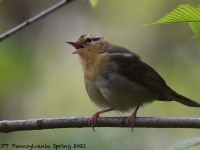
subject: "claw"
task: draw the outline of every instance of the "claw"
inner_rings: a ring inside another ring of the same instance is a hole
[[[135,125],[135,121],[137,114],[137,112],[140,106],[137,106],[133,113],[132,114],[128,119],[127,123],[131,125],[131,129],[133,133],[133,128]]]
[[[97,124],[97,118],[98,118],[100,114],[114,110],[113,108],[109,108],[111,109],[106,109],[95,113],[95,114],[90,117],[88,122],[89,126],[91,126],[94,132],[96,130],[94,128]]]
[[[93,131],[95,131],[94,127],[97,123],[96,124],[97,119],[99,116],[100,112],[96,112],[93,116],[89,118],[89,122],[88,122],[91,127],[92,127]]]

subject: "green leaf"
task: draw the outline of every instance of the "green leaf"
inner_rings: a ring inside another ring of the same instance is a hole
[[[183,4],[185,5],[180,5],[173,10],[168,14],[157,21],[153,23],[144,25],[146,26],[154,24],[158,24],[173,23],[189,22],[189,25],[192,30],[194,33],[196,37],[200,37],[200,6],[194,6]]]
[[[195,34],[195,37],[199,37],[200,39],[200,22],[192,22],[190,23],[189,24],[189,25],[192,30]]]
[[[99,1],[100,0],[89,0],[89,1],[93,8],[95,8],[97,5]]]
[[[182,141],[173,145],[169,148],[166,150],[183,150],[191,147],[194,146],[200,145],[200,136],[196,137],[195,138]]]
[[[177,7],[168,14],[159,20],[153,23],[154,24],[172,23],[189,22],[200,22],[200,7],[198,6],[184,5],[180,5]]]

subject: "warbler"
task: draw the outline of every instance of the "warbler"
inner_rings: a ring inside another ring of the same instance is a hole
[[[72,46],[77,50],[72,54],[79,54],[83,68],[85,85],[86,90],[90,98],[96,105],[103,110],[97,112],[88,120],[94,131],[94,126],[96,125],[96,121],[100,114],[106,112],[116,110],[114,111],[125,112],[129,111],[135,108],[135,109],[131,116],[128,118],[128,122],[133,129],[135,122],[136,115],[139,107],[146,103],[149,103],[155,100],[162,101],[175,101],[190,107],[200,107],[200,104],[186,97],[179,94],[173,90],[167,85],[165,81],[153,68],[141,60],[140,56],[133,52],[123,47],[115,45],[109,42],[108,42],[106,38],[100,36],[96,36],[92,34],[86,34],[88,35],[83,35],[75,42],[66,42]]]

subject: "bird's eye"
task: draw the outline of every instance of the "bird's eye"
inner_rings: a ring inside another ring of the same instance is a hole
[[[101,38],[99,37],[95,37],[97,38],[88,38],[84,41],[87,43],[89,43],[93,41],[97,41]]]
[[[91,39],[94,41],[97,41],[101,38],[99,37]]]
[[[89,43],[93,40],[89,38],[88,38],[84,41],[87,43]]]

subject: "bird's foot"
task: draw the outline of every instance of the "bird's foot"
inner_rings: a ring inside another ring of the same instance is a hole
[[[135,125],[135,121],[137,114],[137,112],[140,106],[137,106],[133,113],[132,114],[128,119],[127,123],[131,125],[131,129],[133,133],[133,128]]]
[[[89,124],[92,128],[94,132],[95,131],[94,126],[96,125],[96,121],[100,114],[100,112],[97,112],[89,118]]]
[[[93,115],[90,117],[88,122],[91,127],[92,127],[93,131],[95,131],[94,126],[97,125],[97,118],[98,118],[100,114],[111,111],[115,110],[112,108],[108,108],[110,109],[107,109],[97,112]]]

